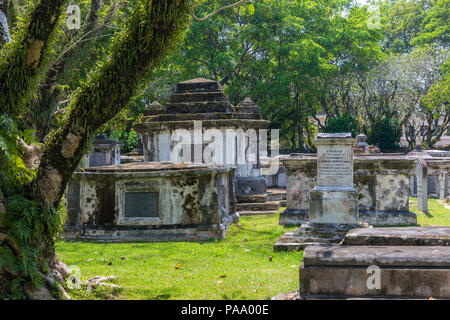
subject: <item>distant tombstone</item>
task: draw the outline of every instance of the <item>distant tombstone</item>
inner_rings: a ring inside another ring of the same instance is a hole
[[[112,165],[116,165],[120,164],[120,148],[121,144],[118,142],[107,138],[104,134],[100,133],[95,138],[93,142],[93,151],[88,155],[88,159],[87,163],[89,167],[105,166]]]
[[[315,143],[317,147],[317,186],[310,193],[311,200],[310,205],[310,221],[313,223],[321,223],[356,224],[359,222],[358,211],[357,190],[353,187],[353,146],[355,142],[350,133],[319,133]]]

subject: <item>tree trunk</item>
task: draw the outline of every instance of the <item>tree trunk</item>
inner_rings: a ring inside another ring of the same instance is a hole
[[[134,93],[139,83],[149,70],[154,69],[177,41],[181,40],[182,32],[186,30],[190,19],[191,5],[189,1],[177,0],[143,0],[138,3],[125,28],[116,38],[111,47],[110,54],[90,75],[87,81],[77,89],[69,104],[70,113],[61,127],[50,137],[44,147],[36,178],[27,190],[26,195],[30,202],[37,201],[41,206],[41,211],[38,217],[52,217],[71,176],[78,166],[97,128],[115,116],[127,103]],[[24,293],[29,297],[50,297],[48,287],[59,287],[55,280],[61,283],[68,274],[67,269],[57,258],[54,251],[52,223],[48,223],[38,240],[31,238],[31,242],[39,254],[33,259],[46,284],[35,289],[29,277],[22,272],[17,273],[6,264],[0,264],[0,296],[10,294],[15,280],[21,277],[26,280]],[[7,218],[13,207],[6,194],[7,212],[1,220],[5,222],[5,233],[0,233],[3,238],[0,249],[6,250],[20,262],[22,247],[9,237],[8,226],[11,221]]]

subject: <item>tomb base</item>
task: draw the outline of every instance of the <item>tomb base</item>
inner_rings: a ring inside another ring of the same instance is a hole
[[[400,227],[392,227],[390,228],[377,228],[353,229],[346,234],[342,243],[343,245],[366,246],[419,246],[450,246],[450,227],[408,227],[404,228]]]
[[[410,225],[417,225],[417,215],[410,211],[363,211],[359,210],[359,219],[361,222],[365,222],[370,225],[379,226],[387,226]],[[309,220],[309,210],[292,209],[288,208],[279,214],[279,225],[301,225]]]
[[[182,226],[173,228],[153,229],[146,228],[136,229],[103,229],[76,227],[72,227],[66,226],[62,237],[66,240],[70,240],[94,242],[122,243],[129,242],[167,242],[202,241],[214,239],[223,239],[226,234],[226,227],[221,224],[217,225],[201,227],[202,226],[187,228]]]
[[[442,246],[315,246],[307,246],[304,252],[302,264],[300,268],[300,289],[299,294],[302,299],[365,299],[369,298],[416,299],[450,299],[450,247]]]
[[[336,244],[340,243],[351,229],[364,227],[360,224],[334,224],[315,223],[307,222],[295,231],[287,232],[281,237],[277,241],[274,245],[274,251],[287,251],[294,250],[298,251],[304,249],[307,245],[316,244]]]
[[[279,224],[282,225],[301,225],[309,220],[309,210],[293,209],[288,208],[286,209],[280,213],[279,218]]]
[[[319,186],[310,191],[310,219],[312,223],[339,224],[358,224],[359,220],[358,215],[358,195],[356,189],[352,187],[342,187],[338,186],[326,187]]]

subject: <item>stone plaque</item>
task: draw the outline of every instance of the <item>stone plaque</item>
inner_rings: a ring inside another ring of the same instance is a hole
[[[89,167],[104,166],[106,165],[106,153],[102,152],[94,152],[89,155]]]
[[[318,177],[318,186],[353,186],[353,168],[352,145],[318,145],[317,161]]]
[[[159,217],[159,192],[125,192],[125,218],[146,218]]]

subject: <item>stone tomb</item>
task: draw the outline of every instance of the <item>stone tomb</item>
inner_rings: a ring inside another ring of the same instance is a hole
[[[359,216],[360,220],[372,225],[414,225],[418,222],[416,215],[409,210],[409,176],[415,172],[416,165],[415,160],[409,159],[401,154],[371,154],[369,155],[355,155],[354,160],[354,186],[357,191],[358,197]],[[280,213],[279,223],[285,225],[301,225],[309,220],[310,199],[309,194],[316,184],[317,178],[317,156],[310,154],[293,154],[280,160],[287,169],[287,209]]]
[[[341,241],[347,232],[351,229],[359,227],[358,204],[358,195],[356,190],[353,186],[353,146],[355,142],[350,133],[337,133],[333,134],[319,133],[315,143],[317,147],[317,186],[310,193],[310,214],[309,221],[293,232],[287,232],[280,238],[274,246],[274,250],[299,250],[311,243],[337,243]]]
[[[233,177],[234,169],[230,168],[204,164],[178,164],[170,162],[147,163],[132,163],[121,165],[89,168],[82,172],[76,172],[73,179],[80,187],[73,195],[78,195],[77,201],[78,205],[70,207],[64,238],[94,241],[133,242],[138,241],[191,241],[204,240],[212,238],[221,239],[225,236],[227,226],[238,219],[235,213],[235,201]]]
[[[120,165],[121,154],[120,149],[121,145],[119,142],[109,139],[103,134],[99,134],[94,138],[93,145],[93,150],[87,157],[87,161],[88,167],[104,166],[111,165]]]
[[[431,298],[444,299],[450,299],[450,246],[346,246],[345,245],[335,246],[312,245],[306,247],[300,269],[300,282],[299,299],[306,299],[362,299],[373,298],[412,299],[427,299]]]
[[[161,105],[155,101],[145,109],[143,121],[135,124],[133,128],[142,136],[144,156],[144,161],[156,161],[193,162],[199,163],[204,162],[219,164],[236,168],[236,194],[238,198],[252,197],[254,195],[261,195],[266,193],[266,184],[260,168],[260,149],[261,129],[266,129],[271,122],[261,119],[259,107],[247,98],[236,107],[231,104],[222,87],[217,81],[201,78],[195,78],[177,84],[176,89],[170,96],[168,104]],[[216,138],[223,141],[221,150],[212,149],[211,160],[205,159],[206,148],[211,149],[211,142],[216,142]],[[175,132],[188,132],[187,141],[174,141]],[[254,137],[257,142],[250,144],[250,137]],[[239,137],[236,132],[244,132]]]

